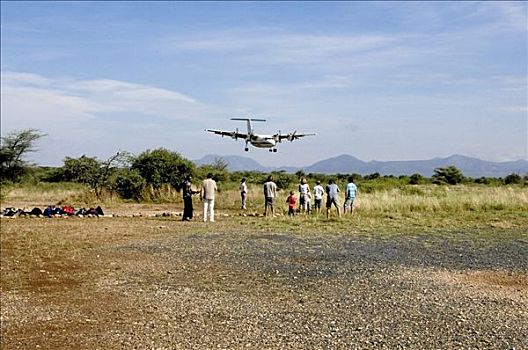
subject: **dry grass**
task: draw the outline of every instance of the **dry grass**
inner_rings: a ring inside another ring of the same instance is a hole
[[[336,223],[334,228],[338,230],[341,225],[359,229],[390,231],[401,230],[405,231],[447,229],[459,227],[463,229],[488,227],[507,229],[528,227],[528,187],[447,186],[423,185],[406,187],[367,193],[359,193],[356,203],[356,214],[353,219],[349,217],[341,219],[342,223]],[[182,212],[182,202],[180,196],[170,193],[170,200],[163,203],[143,202],[145,203],[125,202],[115,197],[108,196],[102,201],[97,201],[84,186],[72,184],[45,184],[12,188],[2,202],[2,208],[12,206],[30,209],[34,206],[43,207],[50,204],[64,203],[79,207],[102,205],[107,214],[140,214],[149,215],[165,212]],[[220,183],[215,206],[220,218],[224,213],[231,216],[263,214],[263,199],[261,186],[254,185],[249,186],[248,207],[247,211],[241,211],[239,193],[235,190],[223,191]],[[283,216],[287,213],[286,197],[289,191],[280,191],[277,200],[277,213],[284,218],[273,221],[258,221],[256,225],[270,225],[274,230],[283,225],[292,229],[324,226],[329,222],[324,216],[325,208],[322,215],[302,215],[292,219]],[[198,196],[195,196],[195,212],[199,216],[202,210]],[[336,220],[335,209],[332,209],[331,223]]]
[[[368,193],[359,193],[356,203],[356,210],[366,215],[377,215],[381,213],[385,213],[409,215],[418,212],[430,215],[446,213],[502,211],[515,212],[528,212],[528,188],[504,186],[500,187],[472,186],[446,186],[427,185],[423,186],[412,186]],[[236,209],[240,207],[240,198],[238,192],[234,191],[222,192],[217,201],[219,208]],[[250,188],[248,198],[250,210],[260,210],[263,206],[262,189],[254,186]],[[280,191],[276,202],[283,213],[287,213],[286,199],[289,191]],[[345,199],[341,197],[342,205]]]
[[[358,206],[360,210],[368,212],[384,212],[401,213],[420,212],[431,213],[442,212],[455,213],[463,211],[492,211],[497,210],[520,211],[528,211],[528,188],[514,187],[495,187],[461,186],[454,187],[442,186],[422,186],[414,188],[410,191],[397,188],[391,190],[366,194],[359,197]]]

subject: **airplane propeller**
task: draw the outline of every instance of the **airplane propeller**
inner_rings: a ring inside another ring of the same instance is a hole
[[[291,142],[296,139],[296,131],[297,133],[296,129],[293,133],[289,133],[287,139]]]

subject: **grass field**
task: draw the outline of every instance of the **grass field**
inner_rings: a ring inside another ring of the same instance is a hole
[[[179,217],[155,217],[157,213],[182,211],[181,199],[163,203],[126,203],[113,197],[98,203],[78,187],[63,186],[12,188],[2,202],[2,206],[32,207],[60,203],[86,207],[101,204],[107,214],[144,214],[140,217],[69,218],[2,218],[0,235],[1,349],[45,348],[50,349],[322,349],[528,348],[528,190],[522,187],[428,186],[401,188],[359,194],[357,216],[326,219],[325,215],[267,218],[247,215],[263,212],[259,187],[251,187],[249,208],[245,213],[238,209],[238,194],[234,191],[219,192],[216,223],[182,222]],[[282,191],[279,203],[286,200]],[[196,200],[197,214],[202,212]]]

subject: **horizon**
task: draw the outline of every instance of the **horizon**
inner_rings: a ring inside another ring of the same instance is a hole
[[[409,159],[387,160],[376,160],[378,159],[366,160],[362,159],[353,155],[343,153],[338,155],[332,156],[317,160],[310,164],[305,164],[301,166],[311,166],[318,162],[323,161],[334,159],[346,156],[354,158],[358,160],[366,163],[377,162],[413,162],[428,161],[438,159],[447,159],[457,157],[461,157],[478,160],[483,162],[500,163],[515,162],[524,161],[528,162],[528,159],[519,159],[507,161],[501,161],[497,162],[479,158],[469,156],[460,154],[453,154],[446,157],[435,157],[424,159]],[[250,157],[242,155],[236,155],[232,154],[228,155],[206,154],[199,158],[189,159],[194,162],[199,161],[205,158],[210,157],[216,157],[220,158],[227,157],[237,157],[254,160],[258,163],[263,166],[270,167],[297,167],[299,166],[281,165],[277,166],[264,164]]]
[[[186,159],[191,161],[194,163],[208,157],[216,157],[220,158],[229,157],[238,157],[252,160],[265,167],[277,167],[275,168],[288,167],[299,168],[311,166],[319,162],[346,156],[352,157],[358,160],[366,163],[375,162],[411,162],[428,161],[438,159],[447,159],[455,157],[462,157],[479,160],[479,161],[495,163],[502,163],[524,161],[528,162],[528,159],[516,159],[504,161],[496,161],[475,157],[473,157],[461,154],[453,154],[446,156],[438,156],[429,158],[415,159],[390,159],[386,160],[374,159],[366,160],[353,155],[344,153],[330,156],[316,160],[308,164],[296,165],[278,164],[280,165],[267,164],[251,157],[244,152],[244,154],[226,154],[222,155],[213,153],[205,154],[196,158],[189,157],[182,153],[174,150],[169,149],[167,150],[176,152]],[[29,163],[33,163],[37,166],[48,167],[60,167],[64,165],[63,161],[56,164],[48,164],[36,163],[30,159]],[[107,158],[101,158],[97,156],[88,154],[83,154],[78,157],[85,155],[88,157],[93,157],[99,160],[104,160]],[[134,157],[147,150],[146,149],[136,154],[132,154]],[[79,158],[77,157],[65,156],[63,160],[67,157],[72,158]],[[148,150],[154,150],[154,148]],[[32,153],[38,153],[38,151]],[[26,154],[26,158],[29,158]],[[108,158],[112,156],[110,154]]]
[[[522,2],[144,2],[1,2],[1,135],[33,127],[48,135],[37,142],[38,150],[26,159],[44,166],[60,166],[66,157],[90,156],[105,160],[122,149],[136,155],[148,149],[165,148],[190,159],[197,159],[213,152],[250,158],[268,167],[301,166],[345,154],[367,161],[406,161],[445,158],[457,154],[492,162],[528,160],[528,3]],[[256,125],[257,133],[317,132],[317,137],[279,144],[277,153],[251,148],[249,154],[243,151],[244,143],[203,132],[206,128],[232,130],[245,128],[230,117],[267,118],[267,123]]]

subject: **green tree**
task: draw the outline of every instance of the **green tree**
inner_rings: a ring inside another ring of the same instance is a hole
[[[63,180],[84,183],[88,185],[94,192],[97,198],[101,198],[100,197],[104,188],[110,187],[109,179],[115,169],[114,165],[123,161],[129,155],[124,152],[119,152],[105,161],[100,161],[93,157],[88,157],[84,155],[79,158],[74,158],[66,157],[61,171]]]
[[[417,173],[413,173],[409,178],[409,184],[413,185],[417,185],[423,182],[424,178],[421,174]]]
[[[216,157],[212,164],[206,164],[201,166],[196,169],[196,175],[200,178],[205,178],[208,173],[212,173],[214,181],[221,181],[223,182],[229,179],[230,175],[228,169],[228,162],[224,159],[220,157]]]
[[[459,184],[463,181],[464,177],[462,173],[459,169],[454,166],[450,166],[443,168],[438,168],[434,169],[435,174],[432,177],[434,183],[439,184],[445,184],[445,183],[453,185]]]
[[[135,170],[125,169],[120,169],[115,175],[112,182],[112,188],[121,198],[138,200],[141,199],[141,194],[144,187],[146,183],[145,179],[140,175],[139,171]]]
[[[504,183],[507,184],[521,184],[523,181],[522,177],[519,175],[515,173],[512,173],[504,178]]]
[[[46,135],[35,129],[24,129],[26,130],[12,132],[1,138],[0,153],[0,162],[1,166],[0,175],[0,180],[18,181],[28,170],[28,164],[23,159],[27,153],[36,151],[35,145],[36,141]]]
[[[370,174],[366,176],[365,175],[365,179],[370,180],[374,180],[380,178],[380,174],[377,172]]]
[[[142,153],[132,161],[131,169],[138,171],[141,176],[145,179],[147,184],[152,185],[155,191],[159,191],[163,184],[169,184],[179,190],[185,177],[194,173],[194,166],[192,162],[182,157],[179,153],[170,151],[163,148],[152,150],[148,150]]]

